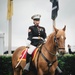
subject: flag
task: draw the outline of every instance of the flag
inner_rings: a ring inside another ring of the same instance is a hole
[[[58,0],[50,0],[51,3],[52,1],[52,11],[51,15],[52,13],[51,18],[53,20],[55,20],[58,14],[59,6]]]
[[[11,19],[11,18],[13,14],[13,0],[8,0],[7,11],[7,18],[8,20]]]

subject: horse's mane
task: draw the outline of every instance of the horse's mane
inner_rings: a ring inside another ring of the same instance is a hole
[[[55,32],[52,32],[52,33],[48,35],[47,40],[48,44],[49,43],[52,41],[53,41],[55,34]]]

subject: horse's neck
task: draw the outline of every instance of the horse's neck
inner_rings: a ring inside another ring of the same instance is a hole
[[[47,49],[51,52],[55,54],[56,52],[54,41],[54,33],[51,33],[53,34],[49,35],[48,39],[45,45]]]

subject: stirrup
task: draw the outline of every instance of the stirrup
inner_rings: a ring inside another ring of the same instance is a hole
[[[24,69],[25,71],[29,71],[30,66],[30,62],[29,62],[25,65]]]

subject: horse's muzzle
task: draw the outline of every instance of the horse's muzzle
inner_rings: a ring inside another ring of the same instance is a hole
[[[65,48],[59,48],[59,51],[65,50]]]
[[[64,55],[65,53],[65,48],[59,48],[59,54],[60,54]]]

